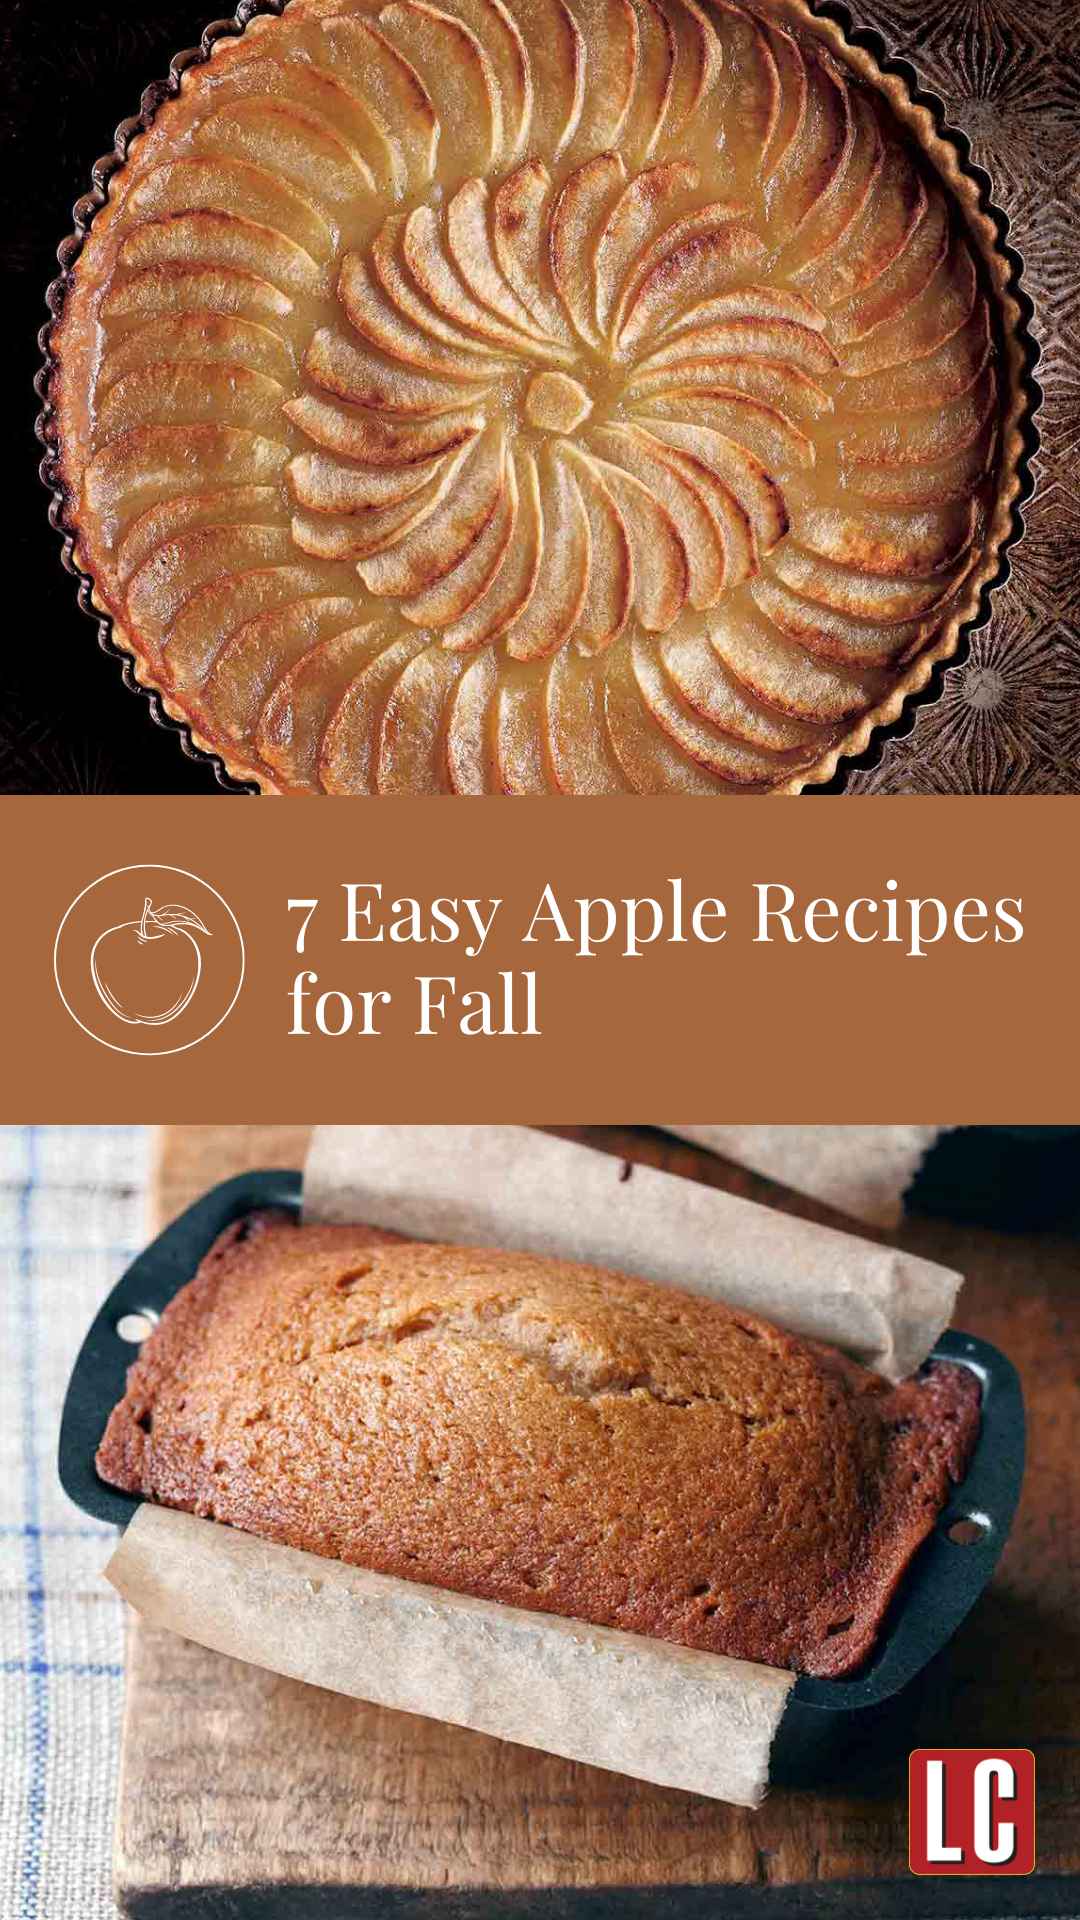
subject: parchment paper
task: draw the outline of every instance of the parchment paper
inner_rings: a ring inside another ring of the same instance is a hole
[[[501,1247],[604,1264],[752,1309],[797,1333],[834,1343],[894,1381],[918,1368],[952,1316],[961,1276],[930,1262],[834,1230],[799,1221],[692,1181],[636,1164],[629,1174],[618,1158],[526,1128],[402,1126],[316,1128],[305,1171],[304,1208],[308,1220],[366,1223],[435,1241]]]
[[[670,1132],[831,1205],[868,1225],[892,1229],[901,1222],[904,1196],[927,1153],[948,1128],[936,1126],[798,1126],[694,1126],[660,1123]]]
[[[759,1805],[768,1785],[770,1751],[795,1677],[788,1672],[427,1587],[279,1546],[202,1519],[146,1504],[140,1507],[106,1569],[112,1583],[148,1620],[234,1657],[386,1707],[420,1713],[631,1776],[747,1806]],[[898,1377],[920,1363],[948,1319],[959,1276],[849,1237],[788,1219],[704,1187],[616,1159],[524,1128],[387,1127],[317,1129],[305,1177],[305,1217],[380,1225],[430,1239],[527,1249],[610,1264],[750,1306],[797,1330],[834,1340]]]
[[[795,1675],[637,1636],[487,1602],[345,1566],[148,1503],[139,1509],[107,1568],[108,1578],[145,1618],[224,1653],[363,1700],[440,1719],[634,1777],[750,1806],[758,1805],[767,1786],[769,1750]]]

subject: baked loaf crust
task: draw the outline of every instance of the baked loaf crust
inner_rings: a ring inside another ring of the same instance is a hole
[[[867,1655],[895,1586],[964,1470],[979,1427],[979,1386],[969,1370],[941,1363],[894,1388],[831,1349],[792,1337],[751,1314],[612,1272],[519,1254],[428,1245],[362,1227],[303,1227],[259,1214],[227,1231],[168,1308],[139,1355],[98,1450],[97,1469],[108,1483],[294,1547],[437,1586],[823,1676],[847,1673]]]
[[[276,792],[786,792],[827,776],[946,657],[996,571],[1017,484],[1020,350],[1006,264],[972,182],[903,85],[797,0],[351,0],[292,0],[190,66],[116,173],[74,268],[52,341],[51,430],[76,556],[142,679],[234,772]]]

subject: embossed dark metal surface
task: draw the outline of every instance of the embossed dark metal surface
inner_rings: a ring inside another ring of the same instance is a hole
[[[948,122],[968,133],[972,158],[990,174],[994,200],[1010,216],[1009,242],[1024,255],[1024,288],[1035,303],[1043,393],[1036,496],[1024,505],[1025,537],[1011,548],[1012,579],[994,597],[992,618],[940,679],[941,697],[916,708],[836,784],[846,792],[1080,792],[1080,274],[1080,5],[1018,0],[869,0],[850,13],[856,27],[880,32],[890,55],[910,61],[921,85],[942,97]],[[67,7],[61,28],[43,0],[15,0],[0,21],[0,59],[8,92],[0,114],[8,180],[35,181],[9,210],[4,327],[10,338],[9,369],[27,372],[28,416],[42,292],[53,271],[52,246],[70,226],[70,203],[85,184],[105,131],[131,110],[149,76],[163,73],[177,48],[195,43],[206,18],[189,5],[159,4],[141,18],[97,4]],[[9,631],[0,690],[0,791],[212,791],[216,783],[209,763],[187,761],[156,733],[120,681],[116,665],[98,654],[57,559],[56,543],[30,480],[17,496],[13,545],[33,619]]]

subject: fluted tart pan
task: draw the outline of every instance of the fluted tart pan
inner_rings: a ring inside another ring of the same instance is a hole
[[[906,77],[796,0],[388,0],[291,0],[209,31],[100,167],[53,300],[43,435],[71,560],[137,680],[234,779],[280,793],[789,792],[827,780],[924,688],[1000,577],[1024,479],[1028,345],[1010,256],[981,182]]]

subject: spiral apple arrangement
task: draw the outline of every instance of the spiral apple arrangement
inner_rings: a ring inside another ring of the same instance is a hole
[[[202,975],[202,955],[196,933],[210,938],[210,931],[189,906],[173,903],[156,908],[147,896],[140,918],[111,927],[97,937],[90,954],[90,970],[94,988],[105,1007],[119,1020],[136,1025],[165,1025],[179,1018],[191,1002]]]

